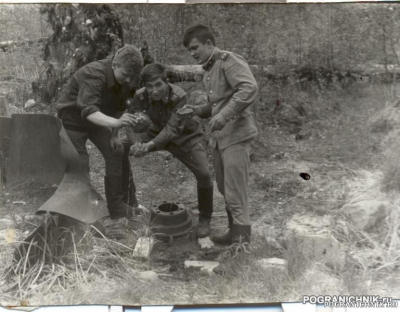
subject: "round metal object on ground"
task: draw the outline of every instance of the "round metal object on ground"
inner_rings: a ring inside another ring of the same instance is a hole
[[[157,205],[153,205],[150,209],[151,215],[151,221],[152,231],[155,236],[164,237],[175,237],[180,236],[186,234],[191,230],[192,226],[192,220],[189,211],[185,208],[183,204],[179,203],[167,202],[164,201],[163,203]]]

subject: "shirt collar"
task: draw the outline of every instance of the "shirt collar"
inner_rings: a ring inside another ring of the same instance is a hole
[[[213,52],[210,56],[208,60],[202,65],[203,69],[207,71],[207,70],[211,69],[215,62],[218,58],[219,50],[216,46]]]
[[[110,88],[111,88],[117,85],[117,82],[115,78],[113,69],[112,68],[112,59],[107,59],[105,60],[106,68],[106,75],[107,87]]]

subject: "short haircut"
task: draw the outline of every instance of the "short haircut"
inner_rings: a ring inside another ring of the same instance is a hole
[[[124,67],[130,72],[132,76],[139,76],[139,74],[143,68],[144,63],[142,55],[139,49],[132,45],[127,44],[117,51],[114,57],[115,64],[120,67]]]
[[[160,77],[164,82],[167,82],[167,72],[165,66],[159,63],[153,63],[145,66],[140,75],[141,79],[144,83],[155,80]]]
[[[186,30],[183,39],[183,44],[185,47],[189,47],[188,46],[193,39],[196,38],[203,44],[205,44],[207,40],[211,40],[212,43],[215,47],[216,43],[215,38],[214,36],[208,27],[207,27],[203,25],[200,24],[192,26]]]

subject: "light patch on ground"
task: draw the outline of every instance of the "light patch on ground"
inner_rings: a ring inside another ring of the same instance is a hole
[[[324,295],[328,294],[333,295],[338,295],[342,293],[345,288],[345,286],[341,280],[337,277],[333,275],[328,273],[324,267],[317,264],[313,264],[304,272],[303,276],[299,281],[299,291],[304,294],[309,293],[313,295]]]
[[[382,171],[378,171],[356,170],[352,179],[347,180],[347,185],[349,189],[348,198],[349,198],[348,203],[353,203],[366,200],[387,200],[387,195],[380,191],[381,183],[383,176]]]

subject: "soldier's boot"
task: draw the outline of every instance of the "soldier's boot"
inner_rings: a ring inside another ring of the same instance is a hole
[[[234,224],[232,228],[232,243],[235,244],[246,244],[250,245],[251,241],[251,225],[238,225]]]
[[[108,209],[110,214],[111,219],[128,218],[128,219],[133,217],[132,207],[124,203],[123,198],[124,200],[124,194],[122,188],[122,176],[114,176],[110,177],[105,177],[104,181],[105,183],[105,191]]]
[[[251,226],[249,225],[241,225],[233,224],[232,229],[232,244],[230,248],[232,248],[231,253],[231,254],[237,250],[238,252],[242,252],[245,248],[249,246],[251,242]],[[225,276],[230,274],[233,272],[232,271],[226,264],[222,263],[213,269],[213,272],[219,275]],[[234,245],[239,244],[239,246]]]
[[[136,195],[136,189],[135,184],[133,178],[133,174],[130,165],[129,159],[128,157],[124,157],[122,163],[122,181],[123,201],[124,203],[132,207],[136,215],[141,213]]]
[[[216,235],[210,238],[215,243],[221,245],[231,245],[232,243],[232,235],[233,219],[232,214],[229,210],[225,210],[227,211],[228,221],[228,231],[223,234],[220,235]]]
[[[197,187],[199,217],[197,229],[197,238],[203,238],[208,236],[210,232],[210,224],[213,211],[213,186],[206,188]]]

